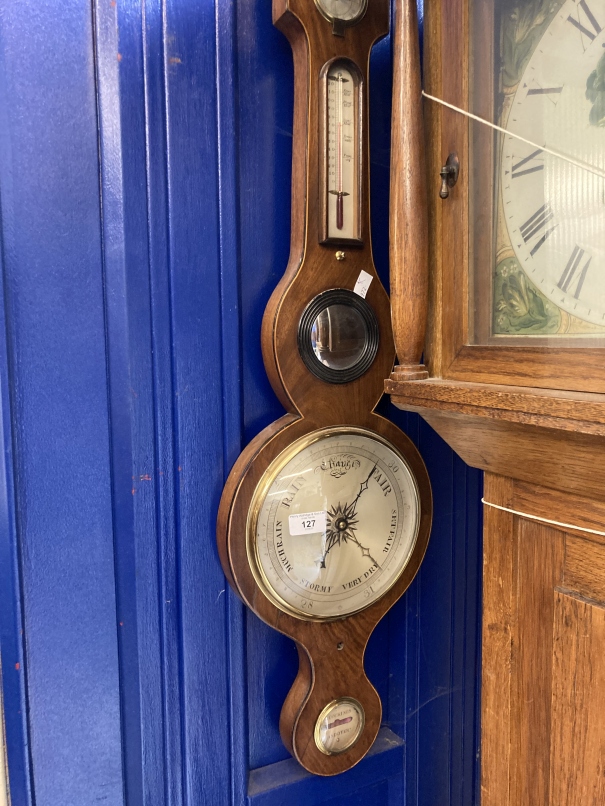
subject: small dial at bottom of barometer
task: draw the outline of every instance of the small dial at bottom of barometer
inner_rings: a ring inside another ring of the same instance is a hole
[[[352,747],[357,741],[363,731],[365,720],[363,706],[356,700],[349,697],[337,699],[324,708],[317,720],[315,731],[315,742],[319,750],[326,755],[334,755],[344,752]]]

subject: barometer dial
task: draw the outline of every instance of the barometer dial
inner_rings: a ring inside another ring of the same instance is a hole
[[[383,596],[399,578],[412,556],[419,530],[419,496],[416,482],[404,458],[387,441],[364,429],[340,427],[316,432],[299,440],[272,463],[257,488],[248,525],[248,548],[252,566],[260,586],[278,607],[303,618],[330,619],[344,617],[367,607]]]

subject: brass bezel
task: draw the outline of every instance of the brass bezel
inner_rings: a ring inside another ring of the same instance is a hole
[[[353,748],[360,738],[365,727],[365,712],[360,702],[352,697],[341,697],[331,702],[323,708],[316,722],[314,732],[314,738],[316,746],[323,754],[328,756],[339,755]],[[326,748],[321,740],[320,732],[322,723],[332,709],[347,703],[348,703],[359,709],[361,719],[358,732],[354,739],[344,747],[336,751],[330,751]]]
[[[338,17],[335,17],[322,8],[320,4],[321,0],[315,0],[315,4],[318,10],[325,19],[336,27],[350,27],[355,25],[361,21],[367,10],[368,4],[368,0],[363,0],[361,10],[357,16],[350,20],[344,20]]]
[[[249,565],[257,585],[268,600],[281,611],[302,620],[322,622],[343,620],[370,607],[386,595],[400,579],[411,559],[417,544],[421,520],[421,504],[419,486],[414,473],[407,460],[395,446],[386,438],[369,429],[357,426],[329,426],[309,433],[299,438],[275,457],[264,472],[253,493],[246,522],[246,548]],[[349,434],[356,434],[381,443],[394,452],[405,466],[413,483],[414,494],[416,503],[416,514],[415,535],[406,560],[399,572],[378,598],[338,616],[319,616],[297,608],[287,602],[276,592],[264,573],[258,554],[258,545],[256,539],[256,531],[259,514],[269,489],[277,476],[289,461],[312,444],[325,438]]]

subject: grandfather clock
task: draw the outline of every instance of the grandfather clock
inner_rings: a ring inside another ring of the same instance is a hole
[[[424,102],[420,98],[416,43],[412,40],[413,3],[401,2],[397,10],[391,211],[392,310],[398,363],[385,388],[398,407],[419,413],[466,462],[485,471],[481,761],[483,806],[593,806],[605,802],[605,0],[425,0]],[[418,133],[424,104],[425,137]]]

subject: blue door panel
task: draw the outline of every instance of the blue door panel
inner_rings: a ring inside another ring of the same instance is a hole
[[[212,793],[212,802],[218,805],[229,802],[229,759],[226,648],[226,611],[225,582],[219,565],[214,534],[223,470],[223,429],[220,355],[220,267],[218,247],[218,169],[215,46],[214,38],[215,10],[212,3],[186,3],[170,0],[164,6],[164,77],[166,93],[167,183],[167,206],[173,365],[172,372],[175,484],[175,505],[178,511],[176,561],[179,585],[182,668],[181,692],[183,719],[184,802],[192,805],[200,802],[200,793]]]
[[[389,799],[389,781],[384,781],[379,784],[369,787],[361,789],[347,798],[347,806],[366,806],[370,803],[388,803]],[[328,801],[324,801],[325,806],[339,806],[342,802],[342,798],[336,798]]]
[[[378,627],[367,648],[366,668],[384,703],[384,726],[373,752],[352,771],[331,780],[310,776],[289,757],[278,734],[279,711],[298,668],[294,645],[245,611],[224,580],[215,545],[215,516],[224,479],[244,444],[283,412],[266,378],[260,351],[260,325],[265,306],[289,259],[293,73],[290,46],[271,23],[271,0],[103,0],[40,4],[23,0],[0,9],[0,187],[3,289],[0,376],[5,463],[0,469],[0,619],[6,723],[13,804],[54,806],[163,806],[375,803],[471,806],[477,799],[480,475],[466,467],[425,424],[382,401],[380,408],[412,437],[426,460],[435,493],[436,521],[425,563],[409,591]],[[388,37],[375,48],[371,63],[373,248],[378,271],[388,281],[388,212],[391,43]]]
[[[23,643],[27,652],[20,673],[24,676],[30,729],[31,777],[37,805],[78,804],[103,799],[121,803],[123,783],[122,771],[107,394],[96,109],[91,9],[88,3],[70,2],[62,5],[63,23],[57,26],[54,4],[4,4],[1,13],[2,130],[1,185],[4,298],[8,360],[7,373],[13,446],[15,526],[19,542]]]

